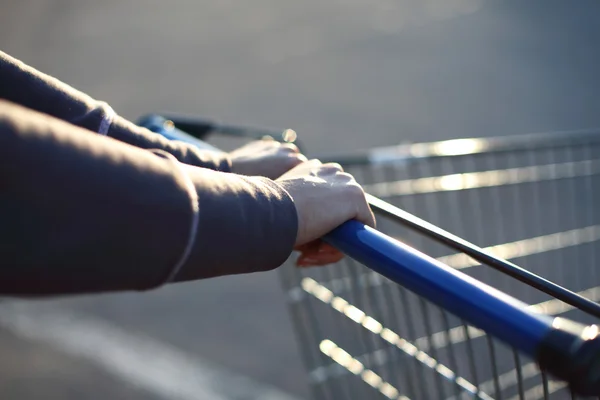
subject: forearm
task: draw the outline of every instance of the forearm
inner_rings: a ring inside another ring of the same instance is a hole
[[[296,209],[290,195],[274,182],[266,178],[248,177],[205,170],[191,167],[190,176],[195,183],[199,194],[200,220],[197,240],[188,262],[175,280],[188,280],[223,275],[222,271],[232,274],[269,270],[281,265],[289,256],[296,240],[298,225]],[[211,182],[209,187],[205,182]]]
[[[54,294],[149,289],[162,284],[180,259],[189,241],[194,209],[189,190],[190,178],[197,193],[199,208],[198,229],[192,239],[192,251],[175,280],[186,280],[275,268],[283,262],[291,252],[297,229],[297,219],[291,197],[280,187],[271,181],[189,167],[185,171],[175,162],[106,137],[99,136],[56,119],[0,101],[0,260],[0,293],[24,295]]]
[[[98,101],[60,81],[45,74],[0,51],[0,97],[9,101],[68,122],[91,131],[114,138],[120,141],[145,149],[160,149],[171,154],[178,160],[184,163],[226,172],[230,171],[231,163],[226,154],[216,154],[198,149],[194,146],[182,142],[170,141],[157,134],[136,125],[117,115],[106,103]]]

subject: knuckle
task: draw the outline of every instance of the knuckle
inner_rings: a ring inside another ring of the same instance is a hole
[[[354,177],[350,174],[345,172],[338,172],[336,175],[336,176],[341,182],[349,184],[357,184]]]
[[[300,153],[299,153],[292,155],[297,159],[298,159],[300,163],[304,163],[308,161],[307,157],[304,155]]]
[[[248,146],[250,146],[255,149],[272,149],[277,148],[278,144],[275,141],[263,139],[261,140],[249,143]]]
[[[357,183],[353,180],[346,184],[346,187],[349,194],[353,196],[364,198],[364,191],[362,187]]]
[[[321,163],[319,160],[315,159],[311,159],[302,163],[303,167],[303,169],[307,175],[316,177],[322,174],[321,169]]]
[[[300,164],[304,162],[304,161],[301,157],[297,156],[292,156],[285,158],[285,165],[291,166],[295,166]]]
[[[333,171],[343,171],[343,167],[338,163],[334,163],[333,162],[329,163],[323,164],[323,167]]]
[[[283,143],[285,144],[281,144],[281,148],[286,150],[291,151],[295,153],[299,153],[299,149],[295,144],[291,143]]]

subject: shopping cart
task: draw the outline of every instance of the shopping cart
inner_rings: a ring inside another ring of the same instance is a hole
[[[600,236],[600,214],[596,206],[600,177],[600,131],[579,131],[485,139],[464,139],[384,148],[332,158],[356,177],[370,195],[369,200],[378,217],[378,232],[355,222],[346,223],[325,238],[351,257],[326,268],[298,269],[289,264],[280,271],[315,399],[561,399],[600,395],[600,336],[595,324],[600,316],[600,273],[596,269]],[[175,128],[182,128],[200,138],[213,131],[257,138],[266,132],[205,124],[179,118],[168,120],[155,116],[144,119],[141,124],[174,139],[198,142]],[[291,135],[270,135],[279,140]]]

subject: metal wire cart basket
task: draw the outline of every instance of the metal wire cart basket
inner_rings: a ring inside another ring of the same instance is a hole
[[[363,185],[378,219],[377,232],[351,221],[324,238],[350,256],[327,268],[298,269],[289,264],[280,271],[315,399],[580,399],[600,396],[600,336],[595,324],[600,316],[600,271],[596,271],[600,236],[600,217],[597,206],[600,183],[600,132],[582,131],[483,139],[464,139],[383,148],[334,158]],[[175,125],[146,119],[144,125],[169,136],[176,125],[198,137],[211,130],[231,131],[226,128],[175,121]]]

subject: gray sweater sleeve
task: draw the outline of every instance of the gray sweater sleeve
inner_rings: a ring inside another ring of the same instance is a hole
[[[292,199],[278,184],[267,179],[246,177],[199,168],[179,168],[176,162],[115,140],[95,134],[44,114],[38,113],[0,100],[0,293],[6,295],[37,295],[149,289],[161,285],[180,259],[189,240],[194,204],[190,202],[190,179],[198,195],[199,213],[198,225],[190,255],[174,280],[179,281],[272,269],[280,265],[291,253],[297,230],[297,215]]]
[[[192,145],[177,141],[170,141],[159,135],[136,125],[115,114],[108,104],[93,99],[89,96],[54,78],[43,73],[0,51],[0,98],[55,117],[89,130],[144,149],[160,149],[171,154],[178,160],[184,163],[225,172],[229,172],[231,168],[231,162],[226,154],[216,154],[212,152],[203,151]]]

